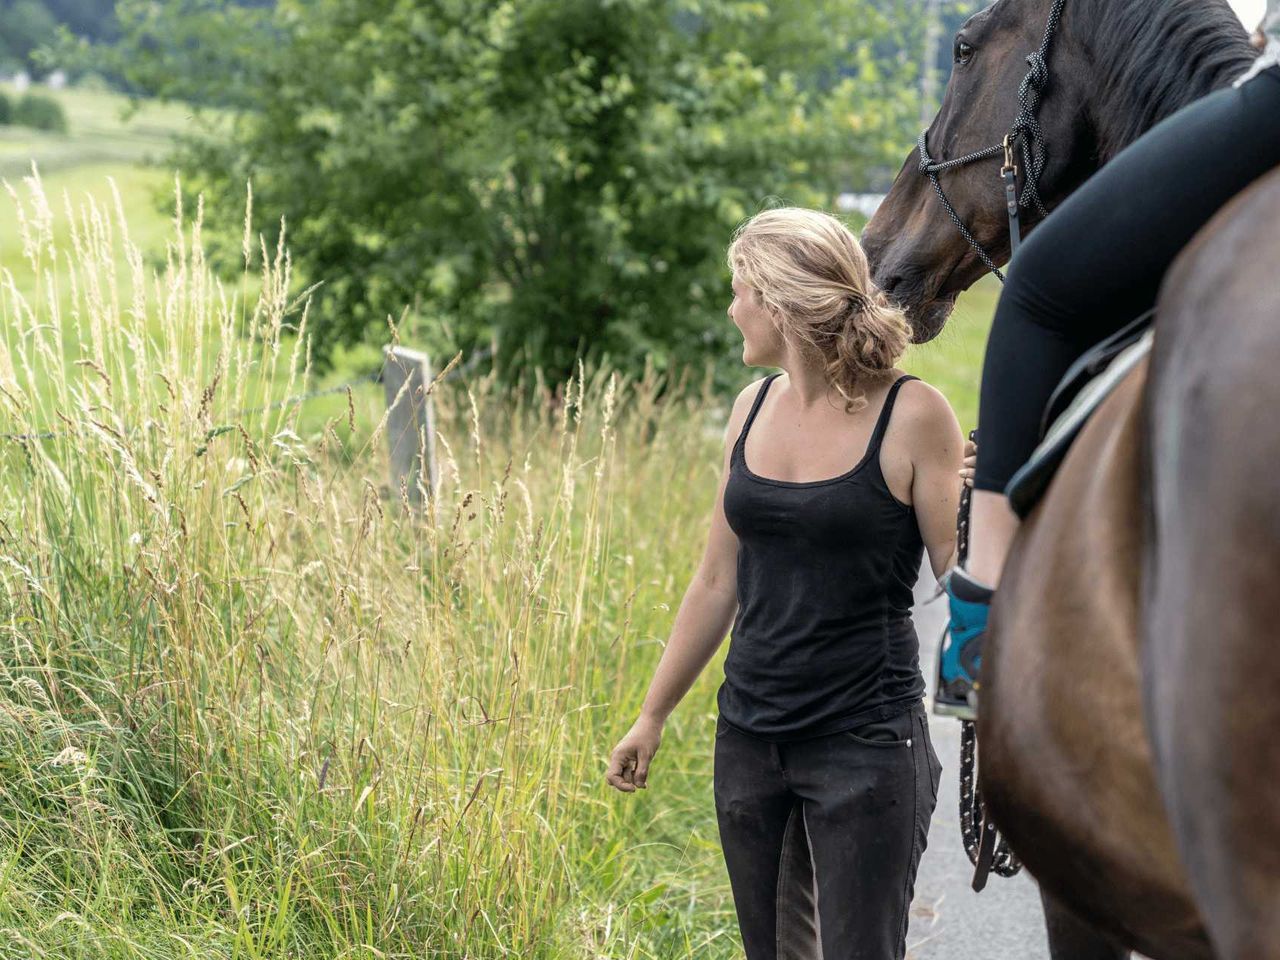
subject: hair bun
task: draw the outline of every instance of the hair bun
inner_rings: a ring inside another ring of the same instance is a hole
[[[855,291],[851,291],[845,294],[844,300],[848,306],[848,310],[852,312],[864,312],[872,304],[862,293]]]
[[[866,257],[856,237],[840,219],[826,212],[792,207],[779,207],[759,212],[737,228],[725,259],[737,278],[760,293],[760,302],[771,311],[783,337],[821,358],[827,379],[845,399],[848,413],[866,406],[865,381],[879,379],[890,371],[911,340],[905,315],[872,279]]]

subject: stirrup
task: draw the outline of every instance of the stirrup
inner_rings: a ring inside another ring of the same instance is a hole
[[[968,691],[965,702],[960,703],[947,699],[941,699],[935,692],[932,711],[934,715],[957,718],[963,720],[976,721],[978,708],[978,699],[977,684]]]
[[[974,721],[977,713],[977,692],[980,685],[981,651],[992,590],[971,577],[961,568],[954,568],[943,577],[942,585],[949,598],[950,615],[938,647],[936,682],[933,713]],[[959,639],[955,631],[960,630]]]

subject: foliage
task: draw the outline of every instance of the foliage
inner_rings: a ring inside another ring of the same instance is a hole
[[[4,93],[0,91],[0,125],[6,125],[12,123],[13,109],[12,102],[8,96]]]
[[[233,2],[229,0],[165,0],[164,4],[145,0],[115,0],[116,28],[121,38],[111,43],[93,43],[87,36],[74,36],[65,29],[46,57],[81,72],[98,72],[112,79],[121,90],[138,96],[150,95],[205,106],[218,107],[232,105],[251,110],[268,92],[271,77],[269,68],[284,37],[273,27],[270,2]]]
[[[3,25],[0,35],[0,62],[15,66],[27,66],[29,54],[40,43],[52,36],[57,22],[40,0],[3,0],[0,4],[0,21]]]
[[[19,99],[12,109],[12,124],[56,133],[66,133],[68,128],[66,115],[60,103],[52,97],[35,93],[27,93]]]
[[[0,0],[0,66],[21,67],[39,76],[54,65],[38,53],[42,47],[53,42],[59,30],[96,41],[112,41],[116,36],[113,4],[102,0]]]
[[[121,0],[122,42],[108,52],[135,85],[165,96],[193,96],[220,73],[224,101],[239,111],[232,133],[187,139],[178,158],[191,194],[198,191],[223,223],[242,211],[245,182],[252,181],[255,208],[269,223],[287,219],[302,279],[322,283],[313,320],[319,367],[338,344],[385,340],[387,318],[409,319],[419,343],[440,354],[495,343],[501,372],[535,363],[564,376],[580,357],[638,370],[648,358],[660,371],[715,356],[730,377],[740,339],[723,314],[730,296],[723,253],[733,227],[766,202],[832,206],[837,191],[859,183],[869,166],[897,162],[915,109],[911,64],[883,55],[898,27],[868,0],[831,5],[705,0],[523,0],[519,3],[401,0],[285,0],[274,11],[237,10],[221,25],[211,0],[189,0],[163,5]],[[226,264],[238,256],[239,238],[227,233],[216,250]]]
[[[604,757],[643,695],[680,589],[692,574],[714,487],[705,480],[719,448],[704,428],[713,399],[693,385],[621,377],[599,368],[564,383],[539,382],[524,406],[492,379],[442,381],[434,386],[441,477],[427,510],[415,511],[385,478],[383,398],[356,396],[311,430],[294,404],[262,410],[266,397],[306,390],[305,305],[291,297],[287,247],[260,258],[253,242],[235,292],[219,287],[202,252],[200,211],[175,210],[165,256],[150,270],[120,200],[64,208],[32,176],[5,198],[0,224],[39,282],[27,293],[0,286],[0,872],[0,957],[47,960],[508,957],[553,960],[602,956],[732,958],[733,910],[716,847],[707,751],[656,773],[667,791],[662,816],[604,786]],[[710,742],[713,688],[704,685],[668,727],[672,741]],[[72,294],[65,312],[50,296],[56,287]]]

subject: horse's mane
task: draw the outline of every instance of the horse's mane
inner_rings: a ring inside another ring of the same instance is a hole
[[[1099,81],[1095,119],[1099,160],[1102,164],[1166,116],[1210,91],[1226,85],[1245,70],[1258,53],[1249,45],[1248,34],[1226,0],[1083,0],[1081,7],[1092,26],[1090,44]]]

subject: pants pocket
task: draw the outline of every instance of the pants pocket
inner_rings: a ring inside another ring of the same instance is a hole
[[[914,717],[912,712],[905,712],[887,719],[871,721],[841,733],[857,742],[869,746],[897,748],[911,747],[914,729]]]
[[[925,748],[926,758],[926,764],[931,790],[935,801],[940,788],[940,779],[943,767],[934,747],[928,720],[925,716],[919,716],[919,720],[921,741]]]

